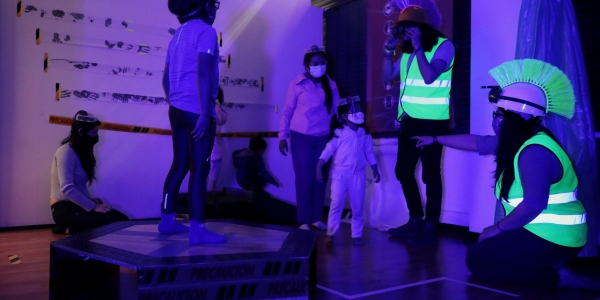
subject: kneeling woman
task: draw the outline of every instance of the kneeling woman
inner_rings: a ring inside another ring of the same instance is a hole
[[[119,221],[127,221],[128,217],[104,203],[98,198],[92,198],[87,188],[95,178],[95,168],[96,162],[93,152],[93,147],[98,141],[98,131],[100,123],[96,118],[81,109],[75,115],[69,136],[63,140],[54,157],[51,174],[51,205],[52,215],[56,225],[53,229],[53,233],[60,233],[75,234],[82,231],[95,228]]]
[[[542,118],[550,112],[569,118],[573,116],[575,98],[573,88],[567,76],[557,68],[541,61],[525,59],[503,63],[489,72],[499,85],[491,90],[489,99],[498,106],[492,124],[497,136],[460,135],[432,137],[417,137],[417,147],[426,146],[436,142],[442,145],[464,150],[476,151],[482,154],[495,154],[497,164],[495,174],[496,184],[495,195],[505,208],[506,216],[497,223],[484,229],[477,243],[471,246],[466,255],[466,264],[473,275],[487,280],[515,284],[597,289],[598,284],[564,267],[565,263],[576,257],[586,243],[587,233],[586,212],[576,193],[578,181],[572,162],[565,151],[549,131],[542,124]]]

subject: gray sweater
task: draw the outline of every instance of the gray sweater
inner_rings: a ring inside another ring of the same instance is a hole
[[[61,201],[68,200],[78,205],[87,211],[93,210],[95,203],[91,197],[87,188],[87,182],[88,178],[82,166],[79,158],[76,152],[71,147],[70,142],[58,148],[54,157],[51,172],[51,198]]]

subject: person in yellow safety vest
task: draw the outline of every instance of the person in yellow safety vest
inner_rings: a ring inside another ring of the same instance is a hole
[[[437,245],[436,226],[440,218],[442,195],[442,181],[440,171],[442,148],[439,144],[422,149],[415,147],[415,141],[410,138],[419,135],[442,135],[448,133],[449,119],[449,105],[454,57],[454,47],[451,41],[445,38],[439,30],[442,23],[441,15],[433,0],[397,0],[392,2],[401,12],[389,38],[384,45],[383,81],[389,82],[399,78],[400,82],[398,113],[397,119],[401,122],[395,171],[396,177],[400,181],[409,211],[409,220],[406,224],[388,231],[390,235],[397,237],[407,237],[407,243],[417,246]],[[421,197],[415,175],[416,164],[420,158],[422,163],[422,179],[426,186],[426,211],[424,215]],[[401,50],[399,59],[394,62],[393,58],[397,44]]]
[[[423,147],[435,144],[487,154],[495,154],[497,163],[495,174],[496,183],[495,194],[505,209],[505,217],[495,224],[484,229],[477,242],[470,247],[466,256],[466,264],[473,275],[491,281],[513,284],[596,289],[600,289],[600,284],[594,278],[582,276],[565,267],[565,263],[576,257],[586,243],[587,233],[586,212],[576,195],[578,180],[571,160],[549,130],[542,125],[542,118],[548,113],[553,113],[569,118],[573,117],[575,100],[573,88],[567,76],[559,69],[547,63],[532,58],[506,62],[491,70],[490,74],[500,86],[493,86],[489,94],[489,100],[497,105],[492,124],[496,136],[459,135],[439,136],[415,136],[416,147]]]

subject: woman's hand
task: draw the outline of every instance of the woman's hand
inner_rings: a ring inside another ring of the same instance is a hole
[[[486,227],[482,232],[479,237],[478,242],[480,242],[488,238],[490,238],[499,234],[502,232],[497,226],[498,225],[491,225],[493,226]]]
[[[320,182],[324,182],[322,171],[321,169],[322,169],[321,167],[317,166],[316,171],[316,179]]]
[[[93,209],[95,211],[99,213],[106,213],[112,210],[112,209],[109,205],[105,204],[96,204]]]
[[[410,28],[406,28],[406,35],[410,38],[415,51],[421,48],[422,48],[421,43],[421,34],[420,30],[416,27],[408,27]]]
[[[431,145],[435,142],[434,141],[432,136],[415,136],[410,139],[417,140],[416,145],[417,148],[421,148],[425,146]]]
[[[198,142],[206,136],[208,132],[210,119],[207,115],[200,115],[200,116],[197,121],[195,127],[192,131],[192,136],[194,140],[194,141]]]
[[[288,149],[288,145],[287,140],[283,139],[279,141],[279,151],[280,151],[282,155],[287,156]]]
[[[375,183],[379,183],[381,178],[380,179],[380,175],[377,168],[374,168],[373,171],[373,178]]]

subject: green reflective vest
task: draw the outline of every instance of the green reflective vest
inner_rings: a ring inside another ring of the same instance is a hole
[[[544,239],[556,244],[568,247],[580,247],[585,245],[587,238],[587,227],[585,210],[580,201],[576,199],[576,191],[578,180],[571,161],[566,153],[554,140],[544,133],[538,133],[523,144],[515,156],[514,162],[515,180],[509,191],[508,201],[502,201],[507,216],[523,199],[523,188],[520,177],[518,165],[519,157],[523,149],[529,145],[535,144],[543,146],[553,152],[561,163],[563,171],[562,178],[550,186],[550,194],[547,208],[528,224],[524,228]],[[496,184],[495,197],[500,198],[501,179]]]
[[[401,57],[400,68],[400,96],[401,100],[398,107],[398,120],[400,120],[404,112],[409,116],[413,118],[433,120],[445,120],[449,119],[449,108],[452,72],[452,67],[445,71],[432,83],[426,85],[420,71],[416,57],[412,60],[409,70],[407,66],[411,54],[403,53]],[[439,38],[437,43],[430,52],[424,52],[428,62],[430,62],[440,45],[448,39],[443,38]],[[450,65],[453,66],[454,57]]]

